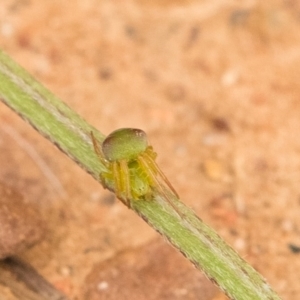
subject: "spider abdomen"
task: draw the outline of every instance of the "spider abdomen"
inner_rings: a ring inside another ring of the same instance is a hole
[[[115,161],[119,161],[125,159],[128,161],[135,159],[139,156],[139,154],[143,152],[147,149],[148,143],[146,134],[143,130],[130,128],[123,128],[114,131],[106,137],[102,144],[102,151],[105,158],[106,159],[111,162]]]

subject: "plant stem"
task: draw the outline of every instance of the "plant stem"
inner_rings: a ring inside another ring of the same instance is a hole
[[[0,262],[0,283],[3,284],[11,289],[13,294],[19,298],[17,299],[28,300],[68,300],[68,298],[59,291],[47,281],[30,265],[24,262],[16,257],[12,257],[4,260]]]
[[[131,208],[135,211],[156,230],[164,236],[190,260],[196,267],[200,269],[232,299],[241,300],[280,300],[278,296],[258,273],[247,263],[210,228],[197,217],[192,210],[177,199],[173,197],[172,202],[176,207],[176,211],[162,195],[155,194],[153,201],[140,200],[136,202],[131,198]],[[0,98],[19,115],[70,157],[97,180],[99,181],[99,173],[106,169],[98,159],[92,146],[90,132],[93,132],[98,141],[103,141],[104,136],[91,126],[32,77],[0,50]],[[179,216],[176,212],[177,208],[184,217]],[[114,190],[114,186],[109,186],[109,190]]]

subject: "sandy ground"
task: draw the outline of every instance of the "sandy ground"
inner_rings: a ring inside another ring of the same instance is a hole
[[[202,1],[182,0],[148,1],[126,0],[120,1],[0,0],[0,46],[31,73],[105,135],[119,127],[136,127],[145,130],[158,154],[158,162],[184,201],[190,206],[267,279],[284,300],[300,299],[300,254],[296,251],[300,244],[300,137],[300,6],[297,1]],[[140,219],[83,171],[0,102],[0,181],[21,193],[40,210],[48,229],[43,241],[20,256],[31,263],[52,283],[72,299],[192,299],[226,299],[219,291],[198,271]],[[0,285],[0,294],[10,295],[8,289]]]

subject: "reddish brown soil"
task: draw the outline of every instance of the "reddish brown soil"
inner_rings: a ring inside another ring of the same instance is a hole
[[[297,1],[241,1],[162,1],[106,1],[92,0],[80,1],[0,0],[0,46],[31,73],[87,120],[105,134],[119,127],[136,127],[146,130],[158,155],[158,162],[185,202],[189,205],[267,279],[284,300],[300,299],[300,254],[292,246],[300,246],[300,137],[300,7]],[[0,102],[0,181],[21,193],[40,209],[49,229],[44,241],[22,254],[22,258],[34,265],[47,279],[73,299],[224,299],[221,293],[155,232],[50,143],[43,138]],[[0,293],[9,299],[9,290],[0,285]]]

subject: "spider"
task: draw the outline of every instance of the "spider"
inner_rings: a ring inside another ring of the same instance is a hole
[[[98,144],[92,132],[91,133],[92,140],[95,151],[101,161],[107,167],[107,172],[100,173],[100,179],[103,185],[107,187],[109,183],[113,183],[117,197],[123,201],[130,208],[130,199],[138,200],[141,199],[150,199],[153,190],[156,190],[164,196],[177,212],[176,208],[169,198],[169,192],[178,198],[178,194],[164,174],[156,164],[155,159],[157,155],[154,151],[152,146],[148,144],[146,133],[143,130],[131,128],[121,128],[110,133],[105,139],[99,148]]]

